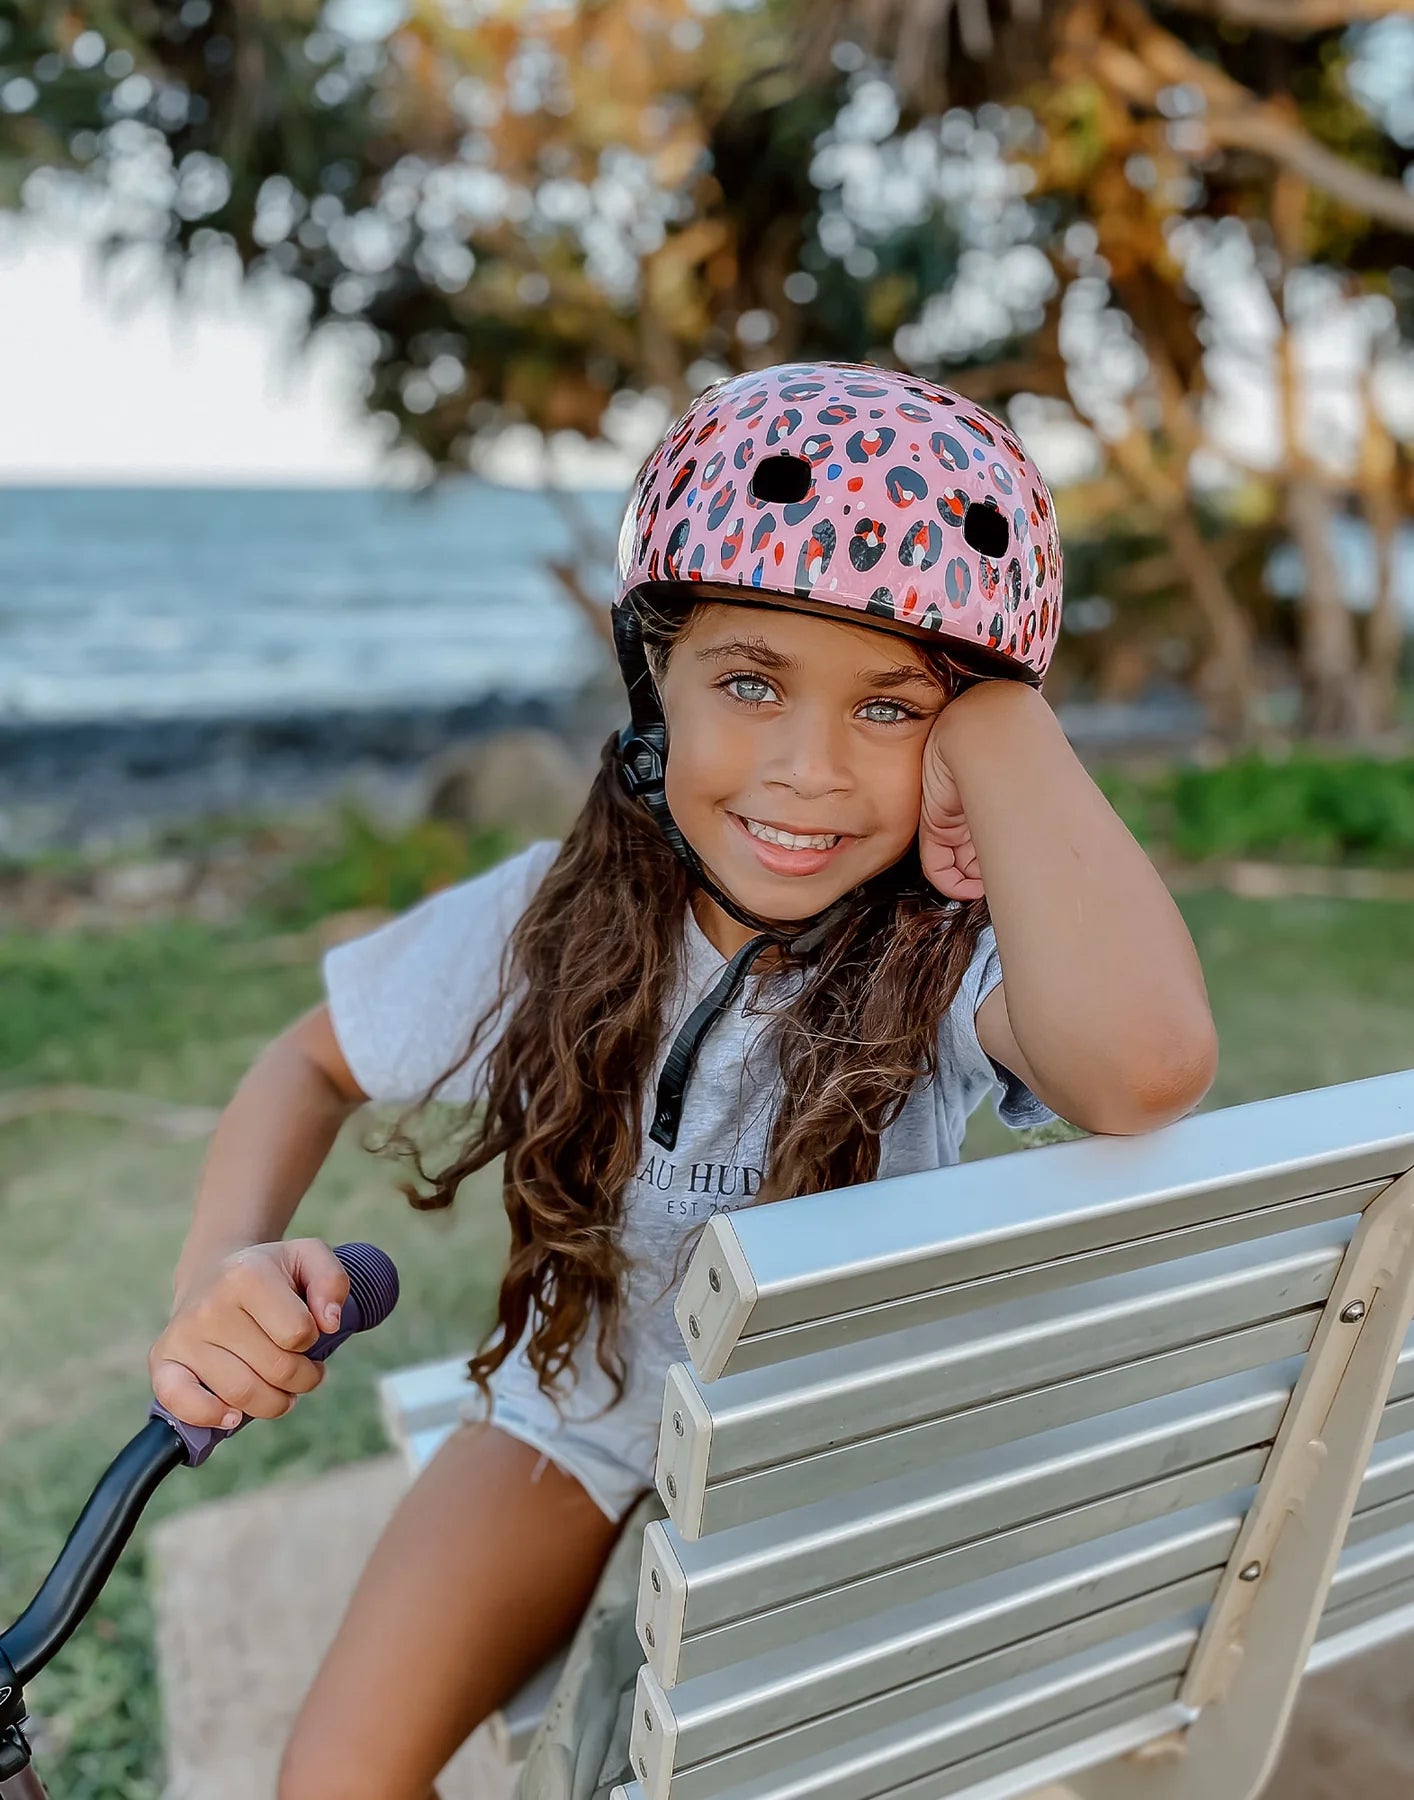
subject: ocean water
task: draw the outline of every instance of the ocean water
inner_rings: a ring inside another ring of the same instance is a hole
[[[349,706],[443,706],[501,692],[509,697],[573,685],[605,668],[605,652],[543,564],[546,557],[581,555],[559,510],[541,493],[466,481],[421,496],[391,490],[91,489],[0,488],[0,724],[245,715]],[[607,596],[623,495],[599,490],[578,496],[608,548],[582,571],[589,591]]]
[[[577,544],[563,515],[545,494],[462,479],[421,496],[392,490],[0,488],[0,726],[313,712],[342,707],[445,707],[500,694],[509,699],[571,687],[608,669],[608,658],[589,627],[544,566],[546,557],[581,557],[585,587],[607,598],[623,495],[599,489],[576,496],[601,538],[597,554]],[[1354,610],[1368,610],[1374,587],[1373,554],[1362,524],[1340,519],[1339,561]],[[1396,592],[1414,630],[1414,527],[1405,527],[1398,544]],[[1289,546],[1275,552],[1267,577],[1288,602],[1301,591],[1300,559]]]

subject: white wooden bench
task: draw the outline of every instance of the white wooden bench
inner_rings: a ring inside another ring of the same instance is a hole
[[[1274,1760],[1301,1677],[1414,1628],[1414,1070],[1196,1116],[1141,1138],[1093,1138],[712,1218],[685,1274],[675,1308],[690,1360],[669,1370],[658,1455],[657,1485],[669,1517],[644,1532],[637,1626],[643,1649],[622,1800],[996,1800],[1061,1783],[1086,1800],[1251,1800]],[[410,1449],[451,1426],[461,1360],[388,1378],[384,1403]],[[553,1664],[514,1703],[523,1745],[559,1671]],[[416,1377],[430,1400],[421,1412],[406,1396]]]
[[[1278,1749],[1300,1676],[1414,1627],[1414,1070],[1193,1117],[1142,1138],[1097,1138],[713,1218],[684,1276],[675,1307],[692,1360],[669,1373],[656,1477],[670,1519],[646,1528],[638,1620],[643,1648],[624,1800],[1003,1799],[1061,1780],[1088,1800],[1245,1800],[1258,1792]]]

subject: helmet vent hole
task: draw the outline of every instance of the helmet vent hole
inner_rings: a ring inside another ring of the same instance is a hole
[[[762,459],[754,468],[749,487],[750,494],[761,502],[791,504],[802,500],[808,492],[813,480],[813,467],[805,458],[783,454]]]
[[[1004,556],[1008,548],[1010,532],[1007,520],[995,506],[974,502],[967,507],[963,523],[963,536],[968,545],[982,554],[995,559]]]

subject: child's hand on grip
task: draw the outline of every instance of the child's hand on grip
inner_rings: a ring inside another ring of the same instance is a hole
[[[282,1417],[297,1397],[322,1383],[325,1368],[304,1356],[322,1333],[336,1331],[349,1287],[348,1275],[326,1242],[308,1238],[248,1246],[227,1255],[181,1293],[168,1323],[150,1351],[149,1365],[154,1395],[176,1418],[190,1425],[234,1429],[243,1414],[261,1418]]]

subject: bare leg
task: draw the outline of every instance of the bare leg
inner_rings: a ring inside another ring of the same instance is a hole
[[[579,1483],[548,1461],[532,1480],[541,1453],[484,1421],[461,1424],[422,1472],[389,1521],[364,1570],[333,1644],[315,1678],[284,1749],[279,1800],[429,1800],[437,1774],[473,1729],[517,1691],[570,1636],[583,1614],[622,1526],[609,1520]]]

